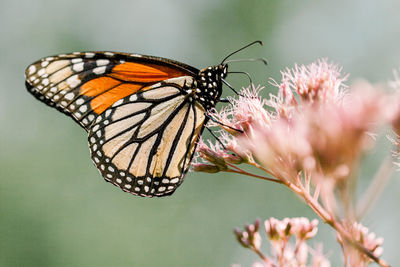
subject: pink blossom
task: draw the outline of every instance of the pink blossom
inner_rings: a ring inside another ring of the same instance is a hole
[[[300,218],[292,218],[291,221],[291,227],[293,235],[296,236],[297,239],[302,240],[307,240],[315,236],[318,230],[317,226],[319,221],[315,219],[310,222],[308,218],[302,217],[298,217]]]
[[[270,240],[285,240],[289,238],[291,234],[290,229],[290,219],[286,218],[281,221],[272,217],[267,220],[264,223],[265,228],[267,235]]]
[[[371,252],[375,257],[380,257],[383,253],[383,249],[381,246],[383,243],[383,238],[379,237],[376,237],[375,233],[369,232],[368,228],[367,228],[360,223],[354,222],[352,223],[345,224],[348,231],[354,240],[354,241],[358,242]],[[350,244],[343,241],[339,234],[338,239],[343,245],[346,249],[347,253],[346,261],[348,262],[350,266],[366,266],[373,261],[363,253],[356,249]]]
[[[201,139],[197,148],[198,157],[193,166],[193,170],[209,172],[223,171],[242,174],[283,184],[304,199],[322,220],[330,225],[340,234],[347,238],[345,242],[338,237],[342,244],[347,266],[366,266],[372,259],[382,266],[388,266],[385,261],[378,258],[382,253],[382,240],[377,238],[361,225],[341,222],[341,217],[351,221],[357,214],[357,205],[353,206],[354,184],[361,157],[374,142],[373,133],[385,124],[391,124],[396,134],[400,134],[400,93],[391,96],[378,88],[364,81],[355,82],[349,91],[343,83],[348,75],[342,75],[339,67],[324,59],[306,66],[295,65],[293,70],[287,69],[282,73],[281,83],[271,82],[280,89],[276,95],[271,94],[268,99],[260,98],[259,93],[262,88],[252,86],[241,91],[238,99],[230,99],[231,104],[220,111],[212,110],[210,114],[219,124],[210,122],[210,125],[222,128],[218,142],[214,145],[210,142],[206,145]],[[310,222],[307,218],[296,218],[279,220],[271,218],[263,223],[275,257],[264,256],[260,250],[261,240],[258,229],[260,223],[246,226],[245,231],[236,230],[235,234],[241,244],[257,253],[263,260],[266,266],[306,266],[312,253],[312,267],[326,267],[330,265],[323,254],[313,250],[305,243],[316,234],[318,221],[314,220]],[[264,175],[253,174],[235,165],[243,163],[248,164],[265,172]],[[397,148],[395,156],[400,155],[399,140],[392,139]],[[349,240],[354,237],[354,242]]]
[[[241,245],[247,248],[250,248],[254,250],[259,250],[259,249],[261,245],[261,237],[259,233],[260,221],[261,220],[257,219],[254,224],[249,224],[245,226],[245,231],[242,231],[238,229],[235,229],[234,232],[236,236],[237,239]]]
[[[253,266],[281,266],[304,267],[308,266],[313,267],[330,267],[329,261],[324,256],[320,250],[315,250],[309,247],[306,241],[316,235],[318,220],[312,220],[311,222],[306,218],[285,218],[281,220],[270,218],[263,223],[272,249],[272,256],[264,255],[260,250],[261,246],[261,237],[258,231],[260,224],[259,219],[253,224],[245,226],[245,231],[235,230],[235,234],[240,244],[254,251],[263,259],[263,263],[258,263]],[[308,265],[310,259],[312,255],[311,261],[313,265]],[[293,240],[292,236],[296,239]]]
[[[266,100],[261,98],[258,94],[264,87],[254,87],[253,85],[242,90],[238,99],[230,98],[231,106],[224,107],[220,112],[213,110],[210,114],[218,121],[222,124],[210,124],[221,127],[234,136],[241,135],[241,132],[232,129],[242,130],[247,135],[251,135],[252,130],[251,126],[255,123],[261,124],[267,127],[271,121],[271,114],[266,109]],[[230,127],[222,126],[226,125]]]
[[[252,123],[253,135],[239,138],[239,143],[251,151],[257,160],[274,173],[293,182],[300,171],[338,178],[347,177],[358,159],[360,154],[366,147],[368,137],[367,133],[384,121],[383,110],[385,99],[381,92],[370,90],[366,85],[360,89],[356,88],[354,92],[345,96],[342,102],[332,102],[321,105],[307,105],[298,110],[290,120],[277,118],[266,126],[256,123]],[[247,113],[251,112],[250,108]]]
[[[323,254],[322,249],[322,245],[318,245],[316,249],[312,249],[310,253],[312,254],[312,262],[311,267],[330,267],[331,265],[326,256]]]
[[[332,63],[329,63],[327,59],[321,59],[307,66],[303,65],[299,66],[296,64],[294,69],[287,68],[286,70],[281,72],[282,76],[282,82],[280,86],[280,89],[286,92],[288,87],[296,92],[300,97],[301,101],[313,103],[314,101],[321,102],[330,101],[340,99],[346,86],[342,83],[349,77],[341,75],[341,68]]]

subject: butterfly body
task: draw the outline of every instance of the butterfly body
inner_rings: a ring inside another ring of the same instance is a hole
[[[207,111],[214,107],[219,100],[222,92],[222,80],[227,74],[227,64],[222,64],[200,70],[179,62],[163,58],[133,54],[109,52],[81,52],[44,58],[30,65],[26,71],[26,86],[29,92],[42,102],[59,110],[72,118],[87,131],[91,158],[105,180],[132,194],[148,197],[170,195],[181,184],[188,169],[198,140],[208,119],[206,115]]]

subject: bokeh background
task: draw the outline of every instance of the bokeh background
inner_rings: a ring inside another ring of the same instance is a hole
[[[259,39],[266,45],[248,49],[235,58],[266,57],[270,65],[266,67],[259,63],[231,63],[231,70],[243,70],[251,73],[255,82],[268,86],[264,93],[275,90],[266,83],[269,77],[280,79],[279,70],[296,63],[309,63],[321,57],[327,57],[343,66],[344,71],[351,74],[349,83],[359,76],[377,84],[392,79],[392,69],[400,67],[400,2],[393,0],[314,1],[216,0],[191,1],[185,0],[168,1],[134,0],[97,1],[1,0],[0,8],[0,266],[229,266],[234,263],[249,266],[258,259],[235,241],[232,229],[256,218],[307,216],[315,219],[314,213],[286,189],[277,185],[237,175],[189,173],[184,183],[173,196],[161,199],[146,199],[129,195],[104,182],[90,160],[85,132],[70,119],[40,103],[27,93],[24,86],[24,70],[27,65],[44,56],[73,51],[104,50],[133,52],[161,56],[178,60],[200,68],[219,63],[224,56],[247,43]],[[400,265],[398,246],[400,234],[400,183],[398,174],[394,174],[384,193],[362,222],[384,239],[384,258],[394,266]],[[321,223],[315,243],[322,243],[334,266],[341,266],[340,250],[330,229]],[[385,155],[382,144],[365,162],[359,187],[364,188]],[[236,88],[247,84],[246,78],[232,75],[229,79]]]

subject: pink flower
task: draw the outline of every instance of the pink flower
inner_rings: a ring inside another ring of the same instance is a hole
[[[302,102],[311,102],[309,103],[317,102],[334,101],[341,98],[345,87],[342,83],[347,79],[347,75],[343,77],[341,73],[341,68],[332,63],[328,63],[327,59],[322,59],[305,67],[304,65],[299,66],[296,64],[294,69],[287,68],[286,70],[281,72],[282,76],[282,81],[280,87],[281,90],[286,92],[289,87],[299,95]],[[292,99],[291,95],[289,99]]]
[[[290,219],[286,218],[281,221],[272,217],[270,218],[264,222],[265,229],[268,237],[271,241],[275,241],[286,240],[290,238],[291,232],[290,233],[291,228],[290,223]]]
[[[245,231],[235,230],[235,234],[238,240],[241,245],[254,251],[263,259],[263,263],[260,263],[256,266],[283,266],[306,267],[310,257],[312,254],[312,267],[330,267],[329,261],[324,256],[320,250],[316,251],[308,246],[306,242],[310,238],[314,237],[317,231],[318,220],[314,220],[310,222],[307,218],[285,218],[282,220],[278,220],[274,218],[270,218],[264,222],[264,224],[266,233],[272,248],[272,256],[267,256],[260,251],[261,246],[261,237],[258,231],[261,222],[258,219],[253,225],[246,225]],[[295,240],[293,240],[292,236],[294,236]]]
[[[330,263],[322,251],[322,245],[318,246],[316,247],[318,248],[311,250],[310,254],[311,253],[312,255],[312,262],[311,267],[330,267],[331,265]]]
[[[302,217],[298,217],[300,218],[292,218],[291,221],[291,227],[293,235],[296,236],[297,239],[302,240],[307,240],[314,237],[316,234],[318,230],[317,226],[319,221],[315,219],[310,222],[308,218]]]
[[[198,154],[195,158],[192,164],[192,168],[196,171],[208,172],[212,173],[227,169],[227,165],[225,159],[226,153],[218,142],[214,146],[210,141],[208,146],[200,137],[196,150]],[[207,162],[212,163],[210,164],[203,163],[203,159]]]
[[[256,87],[252,86],[245,88],[240,92],[240,96],[236,99],[230,98],[231,106],[227,106],[219,112],[214,109],[210,114],[218,121],[222,124],[211,123],[210,125],[219,126],[234,136],[242,135],[240,130],[244,132],[245,135],[251,135],[252,130],[251,126],[255,123],[261,124],[265,126],[269,125],[271,121],[271,114],[266,109],[266,100],[261,98],[258,94],[264,87]],[[221,124],[228,125],[229,127],[220,126]],[[236,129],[240,131],[232,130]]]
[[[247,248],[250,248],[254,250],[259,250],[259,249],[261,245],[261,237],[258,231],[259,231],[260,223],[261,223],[259,219],[257,219],[254,224],[249,224],[245,226],[245,231],[242,231],[238,229],[234,229],[234,233],[235,233],[237,239],[241,245]]]
[[[355,223],[350,223],[346,225],[347,230],[355,241],[360,243],[367,249],[376,257],[380,257],[383,253],[383,249],[381,246],[383,243],[383,238],[377,237],[374,233],[370,233],[368,229],[360,223],[354,222]],[[347,252],[346,260],[349,264],[349,266],[366,266],[373,261],[363,253],[356,249],[350,244],[344,242],[338,234],[338,239],[340,243],[342,243],[345,248]]]
[[[268,236],[270,240],[288,240],[293,234],[299,241],[307,240],[315,236],[318,230],[317,226],[318,224],[318,220],[313,220],[310,222],[308,218],[303,217],[289,218],[285,218],[281,221],[272,217],[264,222],[265,229]]]
[[[374,141],[371,134],[384,124],[391,124],[398,135],[400,131],[400,94],[392,96],[364,81],[359,81],[352,86],[352,90],[345,93],[346,87],[343,83],[347,77],[341,74],[341,68],[324,59],[306,66],[296,66],[283,72],[281,83],[271,82],[280,89],[277,95],[270,95],[268,99],[260,98],[259,93],[262,88],[252,86],[242,90],[238,99],[230,99],[231,105],[219,112],[213,109],[209,114],[223,125],[211,123],[222,128],[218,143],[207,145],[201,140],[197,149],[201,161],[194,164],[194,170],[212,172],[223,171],[242,174],[283,184],[304,199],[322,220],[330,225],[340,234],[348,238],[342,244],[347,266],[366,266],[372,259],[382,266],[388,266],[385,261],[378,258],[382,253],[381,245],[382,240],[377,238],[361,225],[342,223],[340,218],[345,218],[350,221],[358,215],[354,204],[354,184],[361,157]],[[312,251],[305,242],[316,235],[318,221],[304,218],[296,218],[279,220],[271,218],[263,223],[275,257],[271,259],[260,252],[261,241],[256,224],[247,226],[245,231],[236,230],[235,234],[242,245],[251,249],[259,255],[267,266],[306,266],[309,258],[309,253],[313,254],[312,266],[331,266],[322,254]],[[254,174],[235,165],[245,163],[265,172],[264,175]],[[393,139],[398,149],[400,141]],[[349,242],[350,236],[354,238],[354,242]],[[400,148],[395,155],[400,155]],[[296,243],[291,242],[295,238]]]
[[[299,172],[303,171],[318,176],[322,175],[337,179],[347,177],[358,161],[360,153],[367,147],[368,133],[385,120],[384,112],[384,106],[386,99],[381,92],[370,90],[369,85],[358,85],[352,93],[345,96],[342,102],[326,102],[320,105],[306,105],[293,114],[290,120],[277,118],[267,125],[251,122],[253,131],[251,136],[241,136],[238,140],[241,145],[251,151],[257,160],[280,177],[295,182]],[[250,108],[247,113],[251,112]]]

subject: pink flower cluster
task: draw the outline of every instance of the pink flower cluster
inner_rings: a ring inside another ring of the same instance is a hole
[[[282,220],[278,220],[274,218],[270,218],[264,222],[265,231],[272,250],[272,256],[267,256],[261,252],[261,236],[259,232],[261,222],[258,219],[254,224],[246,225],[244,232],[235,228],[235,234],[240,244],[245,247],[250,249],[259,255],[263,261],[264,265],[258,264],[261,266],[284,266],[301,267],[305,266],[318,267],[329,267],[330,263],[320,250],[315,250],[308,246],[306,241],[314,237],[318,230],[318,221],[314,220],[310,222],[307,218],[286,218]]]
[[[215,145],[200,141],[197,148],[198,156],[193,165],[194,171],[213,172],[223,171],[242,174],[283,184],[304,199],[320,218],[335,229],[346,251],[351,247],[366,257],[361,259],[365,262],[372,260],[383,266],[388,266],[383,260],[379,259],[381,240],[376,240],[370,235],[362,235],[358,238],[353,227],[346,227],[354,224],[360,213],[356,208],[360,206],[355,198],[354,187],[362,157],[372,146],[375,142],[373,133],[380,131],[387,125],[391,125],[396,135],[400,134],[400,93],[390,94],[364,81],[358,81],[348,88],[344,83],[349,75],[342,75],[338,66],[323,59],[306,66],[299,66],[283,71],[281,82],[271,81],[278,89],[277,95],[271,94],[267,99],[262,98],[259,93],[264,88],[251,86],[242,90],[237,99],[231,98],[230,105],[219,111],[213,110],[209,113],[220,124],[211,125],[221,127],[219,142]],[[271,243],[277,237],[280,243],[283,237],[290,233],[300,240],[292,225],[300,224],[291,220],[278,221],[271,219],[266,226]],[[258,237],[254,234],[258,229],[248,228],[239,241],[256,251]],[[251,173],[240,168],[238,164],[248,164],[265,172],[267,177]],[[396,147],[394,155],[400,159],[400,141],[395,138],[391,138]],[[351,253],[344,252],[345,262],[349,262]],[[364,196],[365,204],[375,196]],[[311,231],[306,233],[303,239],[307,240],[307,234],[313,235]],[[281,228],[285,225],[290,225],[290,229]],[[384,176],[375,179],[387,180]],[[375,190],[367,190],[373,194]]]
[[[348,75],[343,77],[341,74],[341,68],[334,64],[328,62],[327,59],[321,59],[307,66],[299,66],[296,64],[294,69],[285,68],[287,69],[282,72],[282,81],[279,86],[282,91],[287,92],[288,88],[296,92],[302,102],[318,102],[331,101],[340,98],[344,92],[342,89],[346,87],[342,83],[347,79]],[[292,96],[288,99],[295,101]]]
[[[380,257],[383,253],[383,249],[381,246],[383,242],[383,238],[379,237],[376,237],[375,233],[369,232],[368,228],[359,223],[355,222],[346,226],[349,233],[353,236],[354,240],[361,244],[376,257]],[[346,242],[345,243],[339,234],[338,239],[341,244],[344,248],[345,253],[347,253],[347,258],[346,256],[348,266],[353,266],[366,267],[373,261],[363,253],[362,253]]]

